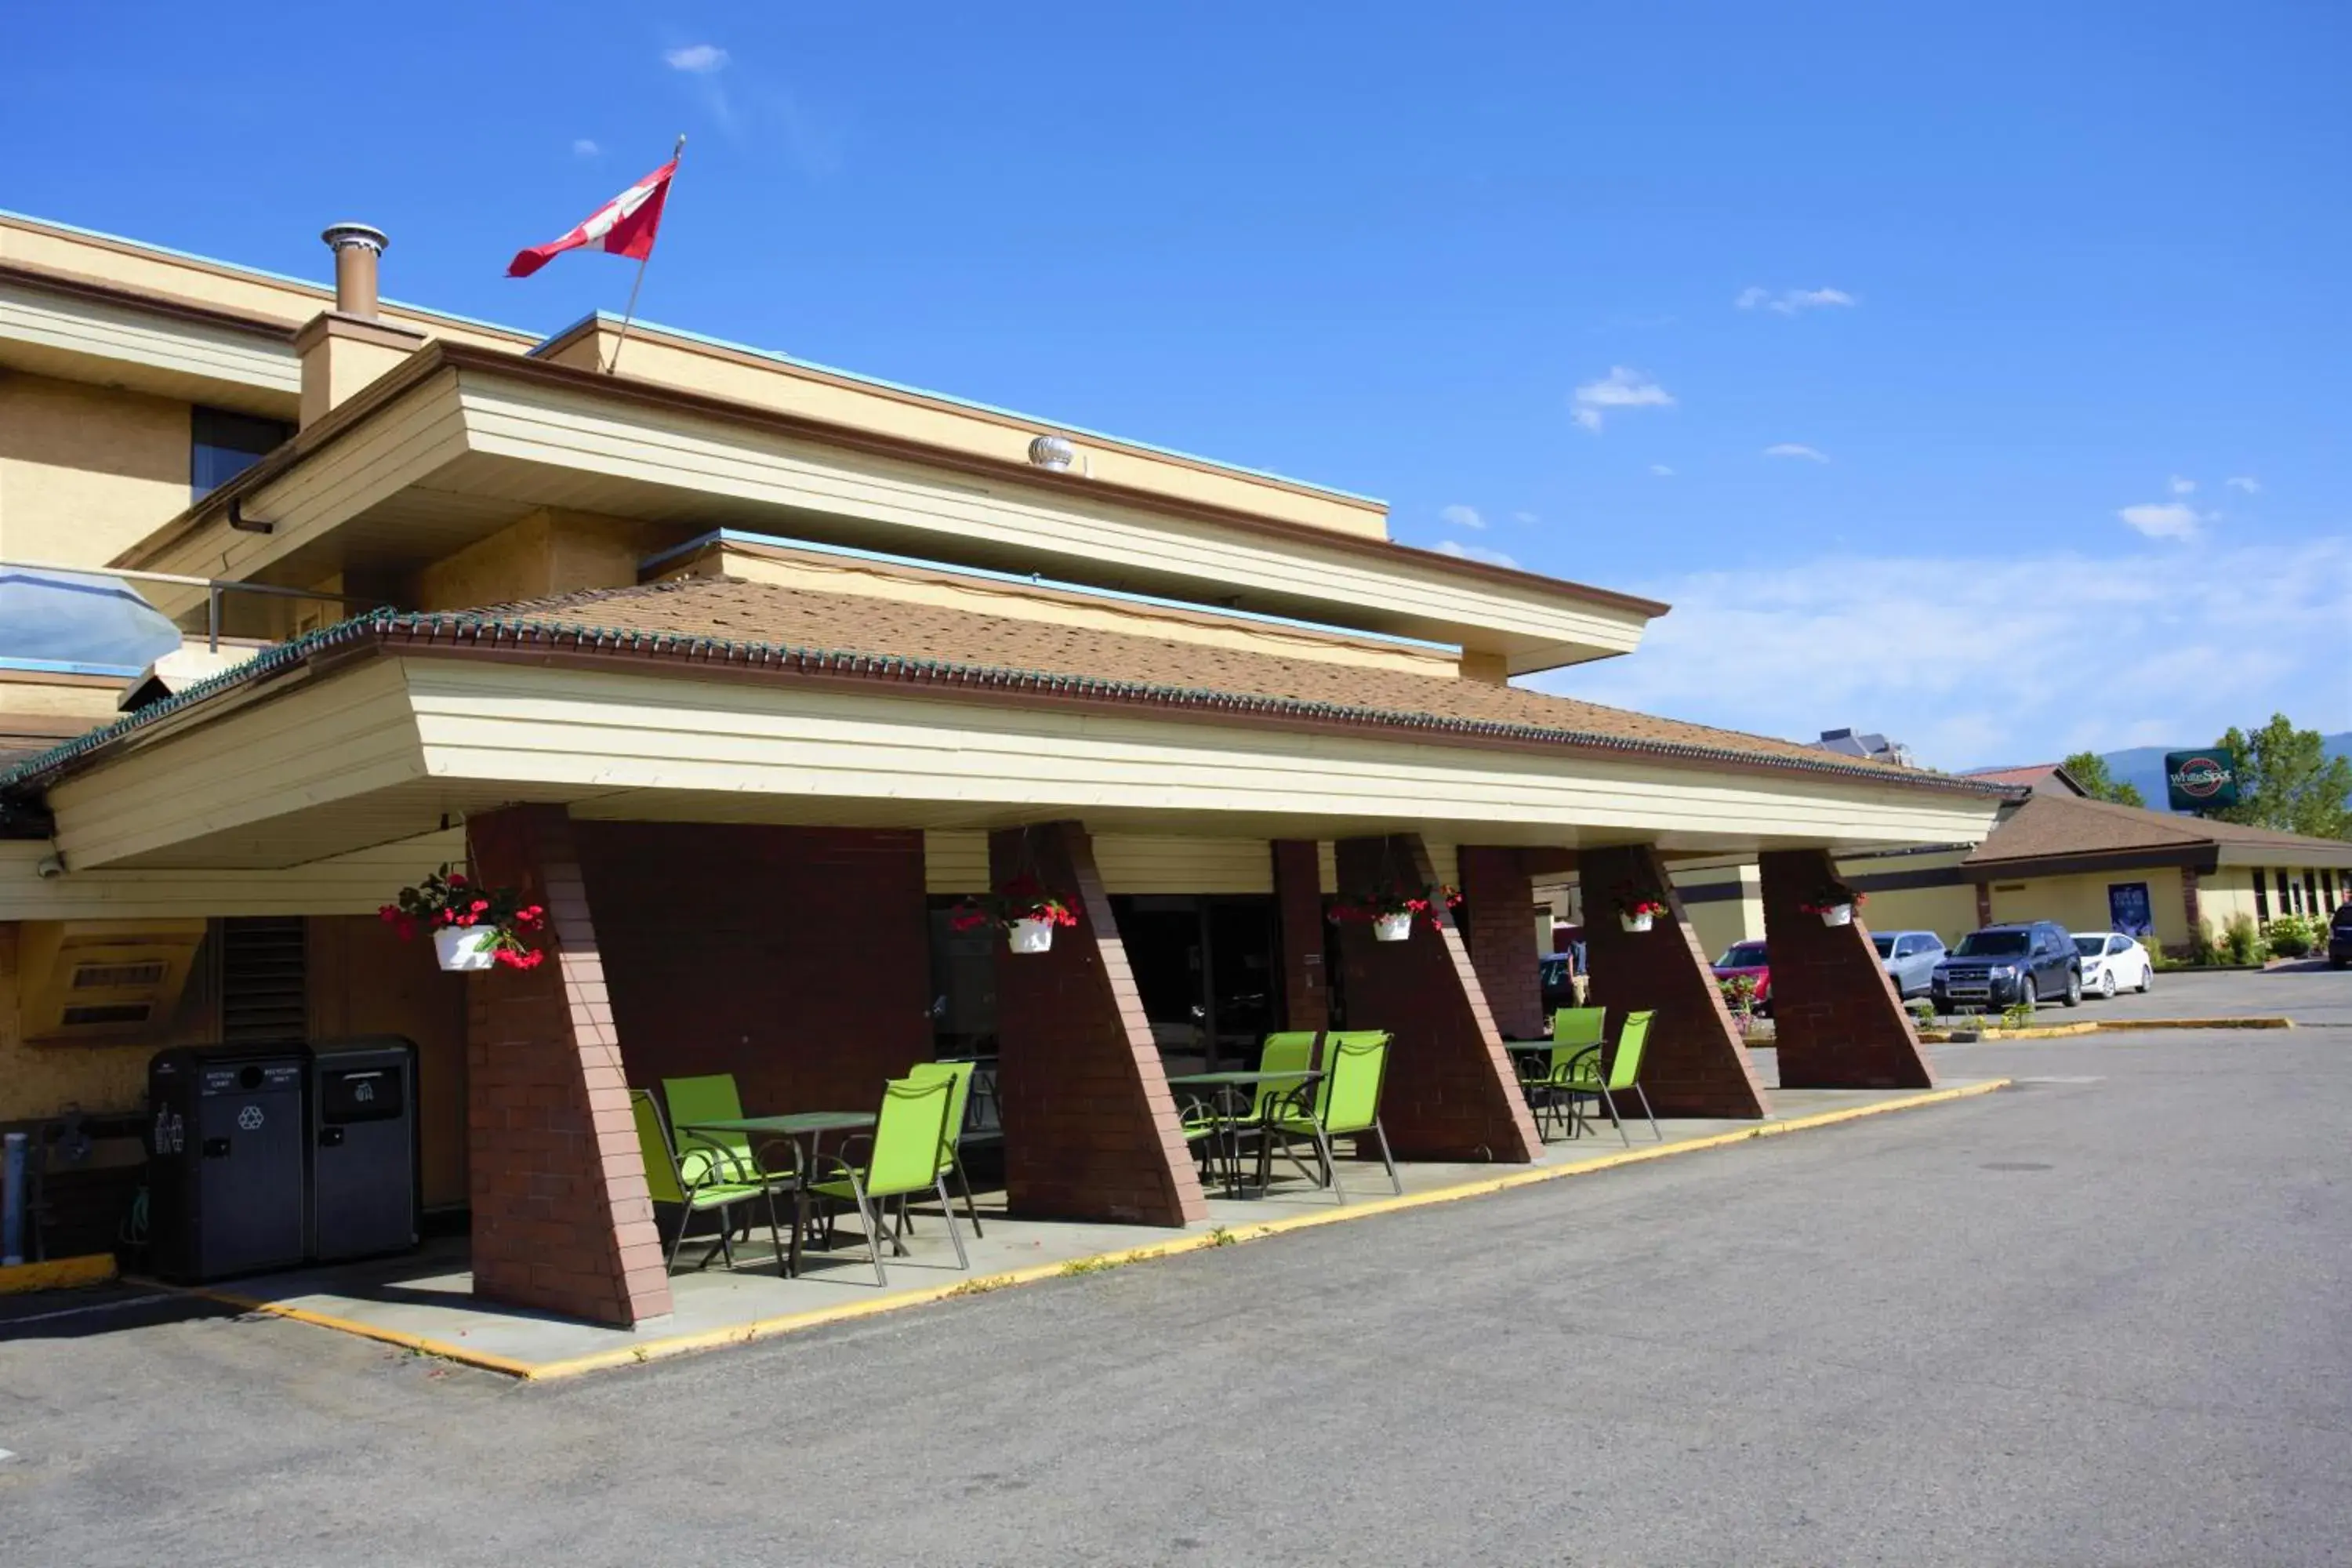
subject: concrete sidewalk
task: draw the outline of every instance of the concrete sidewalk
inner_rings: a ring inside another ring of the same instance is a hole
[[[734,1271],[720,1265],[673,1278],[674,1314],[625,1331],[474,1300],[465,1241],[455,1238],[396,1258],[268,1276],[205,1289],[204,1299],[367,1337],[520,1377],[541,1379],[619,1366],[1032,1281],[1492,1192],[1990,1091],[2006,1079],[1950,1079],[1935,1091],[1775,1090],[1776,1115],[1763,1121],[1667,1120],[1662,1143],[1637,1123],[1630,1147],[1604,1124],[1597,1134],[1549,1146],[1535,1165],[1400,1163],[1404,1194],[1394,1197],[1378,1163],[1342,1162],[1349,1203],[1279,1170],[1266,1196],[1231,1198],[1213,1189],[1207,1222],[1181,1229],[1013,1219],[1004,1215],[1002,1193],[979,1194],[985,1237],[964,1237],[972,1267],[959,1271],[936,1208],[917,1208],[908,1258],[884,1259],[889,1282],[877,1286],[853,1217],[843,1228],[844,1247],[805,1255],[801,1278],[780,1279],[762,1227]],[[684,1257],[698,1257],[702,1244],[690,1237]]]

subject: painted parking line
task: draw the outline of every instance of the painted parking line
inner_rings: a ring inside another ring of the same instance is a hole
[[[159,1292],[120,1299],[31,1314],[0,1317],[0,1338],[5,1338],[8,1331],[29,1324],[150,1306],[177,1304],[175,1297]]]

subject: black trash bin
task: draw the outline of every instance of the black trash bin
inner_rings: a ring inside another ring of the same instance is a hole
[[[310,1139],[311,1255],[322,1262],[404,1250],[418,1242],[419,1165],[415,1046],[404,1037],[385,1036],[317,1043],[312,1049]]]
[[[151,1059],[149,1079],[150,1226],[152,1268],[163,1278],[193,1283],[299,1264],[306,1258],[308,1214],[305,1163],[308,1052],[300,1047],[205,1047],[166,1049]]]

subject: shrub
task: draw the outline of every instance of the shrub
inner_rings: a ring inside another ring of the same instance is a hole
[[[2189,946],[2189,962],[2200,966],[2209,966],[2216,963],[2219,955],[2219,948],[2210,919],[2200,918],[2192,932]]]
[[[2002,1026],[2011,1029],[2028,1028],[2033,1024],[2036,1011],[2032,1005],[2020,1001],[2006,1007],[2002,1015]]]
[[[2242,911],[2231,915],[2223,926],[2218,955],[2220,962],[2231,964],[2247,965],[2260,963],[2266,955],[2267,950],[2252,917]]]
[[[2309,955],[2317,946],[2316,933],[2311,921],[2298,915],[2284,915],[2269,922],[2262,931],[2264,942],[2273,954],[2284,958],[2298,958]]]
[[[1917,1027],[1929,1028],[1935,1025],[1937,1016],[1933,1002],[1927,997],[1918,997],[1912,1000],[1906,1005]]]

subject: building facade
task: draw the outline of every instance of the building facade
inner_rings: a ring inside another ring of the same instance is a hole
[[[1658,603],[1394,544],[1378,501],[664,329],[593,317],[544,340],[379,299],[380,235],[338,227],[333,289],[28,219],[0,217],[0,552],[25,592],[135,593],[184,642],[140,666],[0,648],[0,1120],[135,1114],[147,1057],[176,1042],[401,1033],[421,1047],[426,1201],[470,1211],[476,1289],[498,1299],[625,1323],[667,1310],[625,1090],[677,1071],[732,1071],[761,1104],[866,1103],[913,1061],[982,1049],[1001,1060],[1008,1198],[1018,1211],[1181,1224],[1202,1211],[1165,1079],[1171,1063],[1245,1064],[1264,1030],[1370,1024],[1396,1037],[1386,1121],[1401,1156],[1528,1159],[1535,1142],[1501,1043],[1539,1032],[1534,884],[1572,870],[1593,905],[1675,895],[1675,866],[1748,857],[1766,918],[1862,849],[1975,842],[2000,802],[1983,784],[1523,690],[1510,677],[1633,653]],[[1769,1096],[1753,1076],[1679,907],[1654,937],[1595,933],[1597,999],[1652,1009],[1650,1096],[1665,1113],[1761,1115]],[[447,862],[548,906],[541,969],[453,977],[373,916],[395,889]],[[1821,939],[1822,1037],[1811,1054],[1783,984],[1783,1080],[1828,1086],[1924,1081],[1916,1040],[1856,936]],[[1052,955],[1016,958],[946,921],[949,905],[1023,875],[1041,879],[1082,912]],[[1442,883],[1464,889],[1463,915],[1394,948],[1326,918],[1333,896]]]

